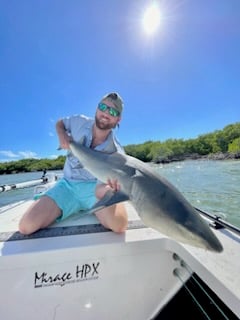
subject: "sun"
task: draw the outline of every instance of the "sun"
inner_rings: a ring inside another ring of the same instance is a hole
[[[142,20],[144,31],[147,32],[145,33],[150,35],[154,34],[157,30],[160,24],[161,20],[161,15],[160,10],[157,4],[156,3],[152,3],[152,5],[147,8],[144,13],[143,18],[143,22]]]

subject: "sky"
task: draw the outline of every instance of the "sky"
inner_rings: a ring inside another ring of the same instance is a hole
[[[143,27],[143,17],[146,10],[153,1],[147,0],[24,0],[0,0],[0,106],[1,122],[0,161],[13,161],[25,158],[53,158],[66,152],[57,150],[58,140],[55,129],[55,122],[62,117],[78,114],[94,117],[97,104],[106,93],[117,91],[124,99],[124,109],[120,126],[115,132],[122,145],[137,144],[147,141],[164,141],[168,139],[186,139],[195,138],[203,134],[223,129],[226,125],[239,122],[240,116],[240,0],[160,0],[155,2],[160,12],[160,20],[157,30],[151,34],[146,33]]]

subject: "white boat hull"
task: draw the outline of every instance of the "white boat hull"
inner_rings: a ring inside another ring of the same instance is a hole
[[[233,285],[229,271],[234,272],[239,266],[240,260],[235,262],[233,270],[227,264],[229,249],[220,254],[209,252],[189,246],[184,246],[172,240],[149,228],[143,227],[134,229],[134,220],[139,222],[139,218],[133,208],[127,204],[129,215],[130,227],[125,233],[120,235],[106,230],[98,232],[90,232],[98,222],[94,216],[77,217],[76,215],[64,222],[52,226],[52,232],[60,230],[54,237],[42,236],[35,238],[16,240],[16,231],[18,220],[31,201],[28,201],[4,210],[0,215],[2,240],[0,244],[0,280],[2,292],[0,302],[0,317],[7,320],[44,319],[72,320],[77,319],[118,319],[141,320],[152,319],[172,298],[194,271],[205,281],[228,306],[234,312],[239,315],[239,289],[237,281]],[[228,240],[233,253],[238,254],[239,243],[233,242],[231,238],[225,241],[222,237],[226,245]],[[69,231],[77,225],[81,225],[85,231],[77,235],[69,235]],[[219,272],[225,266],[224,272]]]

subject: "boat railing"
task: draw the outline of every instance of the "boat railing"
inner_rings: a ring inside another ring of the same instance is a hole
[[[55,182],[57,180],[60,178],[60,175],[58,175],[54,173],[48,173],[44,175],[39,179],[36,179],[23,182],[16,183],[12,184],[6,184],[0,185],[0,193],[5,192],[7,192],[13,190],[20,189],[37,186],[38,185],[44,185]]]
[[[200,209],[196,207],[194,208],[201,214],[211,220],[210,226],[216,229],[226,228],[227,229],[239,235],[240,235],[240,228],[224,220],[219,216],[214,215]]]

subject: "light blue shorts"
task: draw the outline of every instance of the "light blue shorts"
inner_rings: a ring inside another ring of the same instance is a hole
[[[96,203],[97,199],[95,195],[95,192],[97,181],[69,181],[63,178],[63,179],[59,180],[54,187],[46,191],[45,193],[35,196],[35,199],[37,199],[44,195],[46,195],[52,199],[62,211],[62,215],[55,220],[60,221],[65,219],[69,216],[79,211],[83,211],[89,209]]]

